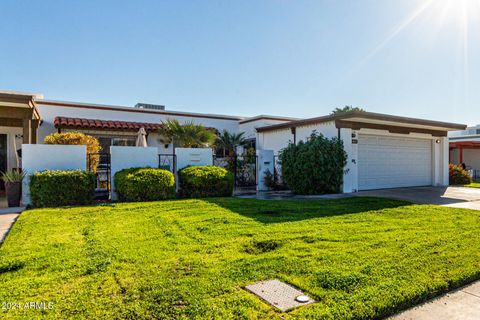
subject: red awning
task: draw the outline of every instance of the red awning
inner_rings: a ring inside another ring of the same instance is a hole
[[[459,141],[457,142],[451,142],[449,143],[450,149],[456,148],[461,149],[459,148],[468,149],[475,149],[480,148],[480,141]]]
[[[162,127],[162,123],[148,123],[136,122],[124,121],[108,120],[90,119],[80,118],[60,117],[56,117],[54,121],[55,128],[85,129],[98,130],[121,131],[137,131],[141,128],[143,128],[148,132],[153,132],[157,130]]]

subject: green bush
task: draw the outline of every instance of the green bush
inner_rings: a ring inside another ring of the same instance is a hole
[[[472,178],[469,173],[460,166],[459,166],[451,164],[449,166],[449,184],[452,185],[462,185],[469,184],[472,182]]]
[[[94,197],[96,178],[94,173],[78,170],[49,170],[41,172],[37,172],[31,175],[30,180],[30,195],[33,207],[51,207],[88,204],[92,201]]]
[[[227,196],[232,196],[234,184],[234,176],[224,168],[213,166],[190,166],[180,170],[178,173],[179,177],[180,189],[181,196],[199,198],[204,197]]]
[[[119,171],[114,175],[115,189],[121,201],[154,201],[174,198],[176,192],[174,175],[171,172],[163,169],[151,168],[130,168]]]
[[[300,194],[316,194],[337,193],[341,191],[341,187],[343,182],[344,168],[347,162],[347,155],[343,148],[343,142],[337,138],[328,139],[314,131],[306,142],[300,141],[297,145],[291,144],[281,152],[280,157],[282,165],[282,179],[293,193]]]

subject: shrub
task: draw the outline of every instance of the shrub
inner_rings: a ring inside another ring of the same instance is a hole
[[[232,196],[234,184],[234,176],[224,168],[213,166],[190,166],[182,169],[178,172],[181,191],[181,195],[185,197],[191,197],[198,198],[203,197],[226,196]]]
[[[94,173],[77,170],[51,170],[41,172],[37,172],[31,175],[30,182],[30,195],[33,206],[38,207],[50,207],[74,205],[78,205],[90,203],[93,200],[95,189],[96,178]]]
[[[472,178],[469,173],[460,166],[455,165],[453,164],[449,164],[449,184],[452,185],[460,185],[469,184],[472,182]]]
[[[163,169],[151,168],[130,168],[119,171],[114,175],[115,189],[121,201],[154,201],[168,199],[175,197],[176,188],[175,187],[175,180],[173,174],[169,171]]]
[[[84,134],[80,132],[67,132],[63,133],[54,133],[45,137],[44,142],[46,144],[73,145],[86,145],[87,149],[88,167],[90,171],[96,172],[97,167],[100,160],[100,156],[98,154],[101,149],[98,139],[92,136]]]
[[[286,190],[287,188],[284,184],[279,178],[277,174],[272,173],[267,169],[264,173],[264,182],[265,186],[271,190],[278,191],[282,190]]]
[[[306,142],[300,141],[297,145],[291,144],[281,152],[280,157],[282,165],[282,179],[290,189],[297,194],[317,194],[336,193],[340,192],[343,180],[344,170],[347,159],[347,155],[343,148],[343,142],[337,138],[328,139],[314,131]]]

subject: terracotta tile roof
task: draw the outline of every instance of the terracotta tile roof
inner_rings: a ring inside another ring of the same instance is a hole
[[[62,128],[85,129],[100,130],[123,131],[137,131],[142,127],[148,132],[152,132],[157,130],[163,125],[160,123],[149,123],[133,122],[125,121],[105,120],[93,119],[77,118],[63,117],[57,116],[54,121],[55,128]]]

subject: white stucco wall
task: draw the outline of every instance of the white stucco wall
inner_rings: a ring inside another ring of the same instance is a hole
[[[115,146],[110,147],[111,161],[111,180],[112,200],[117,200],[118,196],[115,191],[115,183],[114,179],[115,173],[121,170],[129,168],[140,167],[146,167],[157,168],[159,163],[158,154],[157,148],[153,147],[137,147]]]
[[[297,143],[302,140],[305,141],[309,138],[313,131],[323,134],[325,137],[330,138],[338,137],[338,130],[336,127],[334,121],[318,124],[305,126],[301,126],[296,128],[296,139]]]
[[[246,122],[247,123],[239,123],[239,129],[238,127],[239,132],[245,132],[244,137],[247,139],[253,139],[257,137],[257,135],[256,128],[268,126],[282,123],[289,122],[285,120],[262,119],[258,119],[258,120]]]
[[[93,119],[110,120],[139,122],[154,123],[159,123],[167,119],[176,119],[181,122],[190,121],[209,127],[213,127],[220,131],[226,130],[230,132],[238,132],[239,127],[238,120],[234,119],[219,119],[207,117],[180,115],[173,115],[166,113],[148,112],[131,112],[134,108],[128,111],[97,108],[71,107],[63,106],[55,106],[43,104],[37,101],[37,107],[41,115],[43,121],[38,131],[38,141],[42,144],[44,137],[58,131],[54,126],[54,119],[58,116]],[[160,153],[172,153],[173,150],[171,144],[167,150],[158,140],[158,135],[152,132],[147,139],[148,145],[158,147]]]
[[[381,130],[363,129],[355,131],[343,127],[340,131],[340,137],[343,142],[348,158],[347,159],[346,172],[344,176],[343,192],[346,193],[358,191],[358,166],[357,162],[358,150],[358,144],[352,143],[352,139],[358,139],[358,133],[368,134],[405,137],[408,135],[400,134],[394,134]],[[448,186],[448,172],[449,154],[448,137],[436,137],[426,134],[421,134],[411,133],[407,137],[426,139],[432,143],[432,185],[439,186]],[[293,141],[293,136],[289,127],[281,130],[262,132],[258,133],[259,141],[259,149],[268,150],[274,150],[275,154],[288,145],[288,141]],[[304,126],[300,126],[296,128],[296,141],[306,140],[314,130],[315,131],[322,134],[328,138],[338,137],[339,131],[336,127],[334,121],[320,124]],[[351,135],[356,134],[355,138]]]
[[[36,172],[47,170],[86,170],[86,164],[87,160],[86,151],[86,146],[76,145],[56,145],[34,144],[22,144],[22,168],[27,174],[22,184],[22,202],[24,206],[30,204],[30,192],[29,187],[30,175]]]
[[[257,150],[273,150],[275,155],[279,155],[277,154],[290,143],[293,143],[294,136],[292,135],[290,127],[285,129],[275,130],[273,131],[259,132],[257,142]]]
[[[176,162],[177,160],[176,170],[178,171],[188,166],[204,166],[213,164],[213,150],[210,148],[175,148]]]

